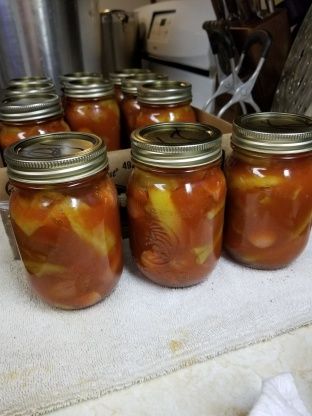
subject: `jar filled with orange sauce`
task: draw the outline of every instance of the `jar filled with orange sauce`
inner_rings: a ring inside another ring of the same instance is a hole
[[[220,167],[221,153],[221,132],[215,128],[201,123],[160,123],[135,130],[132,135],[131,148],[134,168],[129,179],[127,191],[127,207],[128,211],[131,251],[139,270],[149,279],[158,284],[170,287],[184,287],[196,284],[206,279],[216,265],[221,253],[226,187],[224,175]]]
[[[27,273],[29,283],[33,291],[45,301],[54,306],[64,309],[79,309],[93,305],[109,295],[118,282],[123,266],[121,237],[116,188],[107,173],[108,163],[106,148],[102,140],[94,135],[72,132],[48,134],[27,139],[10,146],[5,152],[8,174],[12,188],[9,204],[12,225],[21,256]]]
[[[138,101],[140,109],[136,119],[136,126],[137,128],[156,123],[163,122],[196,122],[196,117],[194,109],[191,107],[192,95],[192,88],[190,83],[180,81],[166,80],[164,81],[156,81],[139,86],[138,91]]]
[[[5,98],[0,105],[0,119],[1,123],[0,140],[0,145],[1,151],[13,143],[26,138],[52,132],[70,131],[68,124],[64,121],[63,114],[63,109],[59,98],[56,94],[36,93],[29,94],[18,94]]]
[[[121,70],[109,73],[109,78],[112,82],[114,84],[114,88],[116,99],[119,105],[120,105],[124,97],[121,87],[123,81],[138,74],[144,73],[143,74],[152,72],[151,71],[151,70],[143,68],[126,68]]]
[[[72,131],[76,131],[92,133],[98,136],[105,142],[108,151],[117,150],[120,148],[120,111],[114,93],[113,85],[111,81],[100,78],[83,78],[83,79],[65,82],[64,86],[65,104],[64,102],[65,118],[69,125]]]
[[[226,161],[225,167],[228,189],[225,222],[224,246],[231,257],[242,264],[259,269],[274,269],[281,268],[289,264],[301,254],[307,243],[311,229],[312,215],[312,119],[302,115],[283,113],[264,113],[243,115],[234,122],[231,142],[233,151]]]
[[[122,120],[124,127],[123,147],[130,147],[130,139],[131,133],[135,130],[137,117],[140,109],[140,105],[137,100],[138,90],[139,86],[144,83],[151,82],[157,79],[159,80],[163,80],[167,79],[167,76],[163,74],[147,73],[140,73],[127,79],[123,80],[121,87],[122,92],[124,97],[121,103],[121,108]]]
[[[64,87],[67,82],[76,81],[93,78],[103,78],[103,76],[101,73],[85,71],[78,71],[74,72],[63,74],[59,76],[59,81],[61,92],[61,98],[63,106],[64,106],[65,102]]]
[[[103,76],[101,73],[84,71],[78,71],[74,72],[63,74],[59,76],[59,80],[62,91],[63,91],[65,83],[78,80],[93,78],[103,78]]]

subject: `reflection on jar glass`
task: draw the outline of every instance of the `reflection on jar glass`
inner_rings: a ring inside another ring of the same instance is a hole
[[[93,305],[111,293],[118,281],[123,268],[121,238],[116,188],[107,174],[107,155],[105,147],[101,139],[95,136],[73,132],[49,134],[32,138],[11,146],[5,152],[8,168],[8,175],[13,186],[10,198],[10,215],[15,236],[31,287],[42,299],[54,306],[65,309],[78,309]]]
[[[255,113],[240,118],[234,123],[232,141],[233,152],[226,161],[225,170],[228,186],[228,190],[224,242],[226,250],[235,260],[248,266],[263,269],[274,269],[284,267],[300,255],[307,243],[309,237],[312,219],[312,120],[304,116],[281,113]]]
[[[157,81],[150,83],[141,85],[138,89],[138,96],[137,98],[140,108],[139,112],[136,119],[136,126],[137,128],[156,123],[165,122],[196,122],[196,117],[194,109],[191,106],[192,97],[191,84],[184,82],[167,80],[165,81]]]
[[[134,131],[131,144],[134,168],[130,176],[127,190],[130,242],[132,254],[140,271],[149,279],[161,285],[172,287],[180,287],[189,286],[203,281],[214,268],[221,254],[222,235],[226,187],[224,176],[220,168],[221,148],[221,133],[216,129],[208,125],[196,123],[161,123]]]

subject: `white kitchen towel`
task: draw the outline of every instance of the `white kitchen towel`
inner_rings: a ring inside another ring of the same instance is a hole
[[[265,380],[263,383],[261,395],[257,402],[248,416],[312,416],[307,410],[298,393],[292,374],[288,373],[282,373],[275,377]]]
[[[79,311],[64,311],[55,309],[40,301],[30,290],[25,282],[21,262],[13,258],[1,225],[0,233],[0,412],[1,416],[16,415],[39,415],[49,411],[85,400],[98,397],[108,392],[128,386],[248,345],[264,340],[298,327],[312,322],[312,239],[300,258],[285,269],[268,272],[245,268],[224,257],[220,261],[208,280],[194,287],[183,289],[171,289],[158,286],[144,279],[137,271],[130,257],[127,240],[125,243],[125,268],[121,279],[116,289],[107,299],[93,307]]]

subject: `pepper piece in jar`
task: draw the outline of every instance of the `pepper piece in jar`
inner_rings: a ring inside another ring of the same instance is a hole
[[[69,190],[70,194],[64,190],[60,192],[52,190],[33,191],[28,189],[12,193],[10,204],[12,223],[22,258],[29,276],[31,285],[40,296],[53,305],[66,309],[84,308],[97,302],[110,293],[119,278],[122,268],[122,261],[119,220],[118,215],[115,188],[109,179],[101,181],[95,189],[86,193],[85,189]],[[106,209],[102,209],[104,200]]]
[[[138,266],[142,273],[155,282],[162,285],[173,287],[180,287],[192,285],[202,281],[213,268],[221,253],[222,234],[225,194],[225,179],[218,167],[212,167],[208,169],[201,169],[186,173],[178,172],[170,175],[170,179],[164,174],[155,176],[150,172],[146,172],[142,169],[134,171],[128,187],[128,209],[131,237],[131,249]]]

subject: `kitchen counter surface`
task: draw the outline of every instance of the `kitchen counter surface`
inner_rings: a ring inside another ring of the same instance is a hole
[[[260,394],[262,380],[276,375],[283,372],[291,372],[294,377],[299,393],[308,410],[312,413],[312,324],[277,337],[269,341],[250,346],[183,369],[161,377],[135,385],[123,390],[110,393],[96,400],[88,401],[50,413],[51,416],[122,416],[164,415],[229,416],[242,416],[247,415]]]

